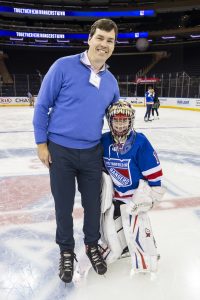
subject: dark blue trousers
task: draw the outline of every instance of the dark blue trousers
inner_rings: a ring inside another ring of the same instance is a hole
[[[146,112],[144,118],[148,117],[149,120],[150,118],[152,107],[154,105],[150,104],[146,104]]]
[[[50,168],[50,179],[51,189],[55,203],[56,221],[57,225],[56,236],[56,242],[59,246],[61,251],[65,250],[74,249],[75,243],[73,235],[73,220],[72,216],[76,187],[76,181],[77,179],[78,189],[81,194],[81,199],[84,210],[84,220],[83,224],[84,240],[84,244],[91,245],[97,243],[100,237],[100,194],[102,170],[102,156],[103,152],[101,143],[89,149],[73,149],[64,147],[49,141],[48,147],[51,155],[52,161]]]

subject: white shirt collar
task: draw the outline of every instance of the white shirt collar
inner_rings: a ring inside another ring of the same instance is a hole
[[[82,63],[89,67],[90,69],[94,70],[94,69],[90,62],[88,57],[87,50],[85,51],[81,54],[81,59]],[[106,70],[109,66],[105,63],[102,67],[98,72]]]

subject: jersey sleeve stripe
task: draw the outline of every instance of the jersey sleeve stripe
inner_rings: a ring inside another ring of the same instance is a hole
[[[145,178],[145,179],[149,180],[156,179],[162,176],[163,175],[162,170],[162,169],[157,172],[144,176]]]
[[[143,176],[147,176],[157,172],[161,170],[162,171],[161,165],[159,165],[155,167],[147,170],[146,171],[142,171]]]

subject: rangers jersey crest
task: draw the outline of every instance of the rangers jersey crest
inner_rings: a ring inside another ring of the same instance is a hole
[[[127,187],[132,185],[132,182],[130,170],[130,159],[122,159],[124,160],[117,159],[109,159],[105,157],[104,158],[104,162],[105,166],[113,180],[114,184],[118,186],[119,187]]]

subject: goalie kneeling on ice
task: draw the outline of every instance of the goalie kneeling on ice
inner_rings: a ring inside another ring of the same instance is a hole
[[[111,263],[120,258],[124,248],[128,246],[128,249],[131,257],[132,267],[135,272],[155,272],[157,269],[157,265],[158,255],[154,237],[152,231],[150,220],[146,212],[153,207],[154,202],[161,200],[164,194],[164,189],[161,187],[150,187],[146,181],[141,180],[132,200],[129,204],[124,204],[120,206],[121,216],[114,220],[113,216],[114,210],[114,205],[112,201],[113,195],[113,184],[110,176],[103,172],[102,181],[101,213],[102,211],[101,220],[101,239],[107,248],[104,254],[107,263]]]

